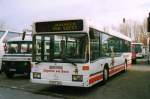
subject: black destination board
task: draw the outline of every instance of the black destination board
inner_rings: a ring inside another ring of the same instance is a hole
[[[63,21],[55,21],[41,22],[36,22],[35,25],[35,30],[37,33],[40,32],[56,32],[71,31],[82,31],[83,29],[83,20],[65,20]]]

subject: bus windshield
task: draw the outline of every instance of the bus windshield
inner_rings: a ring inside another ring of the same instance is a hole
[[[33,61],[37,61],[54,62],[86,62],[88,58],[88,41],[87,34],[85,33],[64,33],[62,34],[58,34],[40,35],[35,35],[33,39],[34,43],[33,48],[34,46],[33,53]]]
[[[8,54],[31,54],[32,52],[32,41],[26,41],[22,42],[16,41],[18,42],[12,41],[14,42],[8,42],[7,44],[8,48],[6,52]]]

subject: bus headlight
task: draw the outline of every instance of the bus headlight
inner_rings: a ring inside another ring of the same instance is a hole
[[[35,72],[33,72],[33,78],[40,79],[41,79],[41,73]]]
[[[28,63],[26,62],[24,62],[25,67]]]
[[[77,81],[82,82],[83,80],[83,75],[72,75],[72,81]]]
[[[2,62],[3,65],[5,65],[5,62]]]

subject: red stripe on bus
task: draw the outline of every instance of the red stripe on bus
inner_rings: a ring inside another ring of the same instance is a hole
[[[97,72],[93,74],[90,75],[90,77],[92,77],[99,74],[103,72],[104,71],[100,71],[98,72]]]
[[[109,75],[110,74],[114,73],[114,69],[112,69],[109,71]]]
[[[116,66],[112,69],[114,70],[109,71],[109,76],[111,76],[125,69],[124,66],[125,65],[120,65]],[[120,68],[114,69],[117,67],[118,67]],[[121,67],[119,67],[119,66],[120,66]]]
[[[89,79],[89,84],[91,84],[99,80],[102,80],[103,78],[103,74],[96,76]]]
[[[133,65],[131,63],[126,66],[129,68]]]

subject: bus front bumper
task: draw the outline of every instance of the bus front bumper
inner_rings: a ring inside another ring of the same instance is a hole
[[[80,87],[89,87],[88,84],[83,83],[85,82],[80,82],[66,81],[60,81],[54,80],[56,81],[52,80],[38,79],[31,79],[31,81],[32,83],[45,84],[57,86],[67,86]]]

